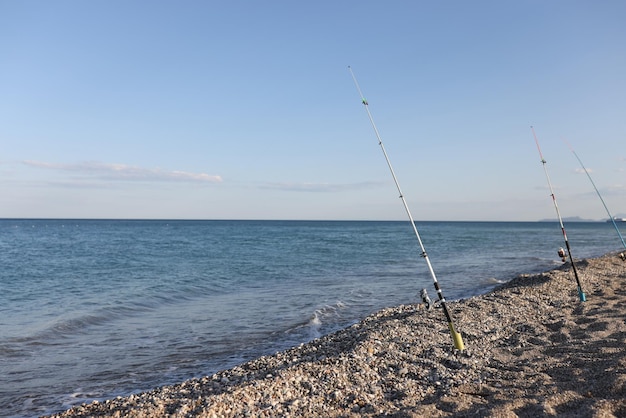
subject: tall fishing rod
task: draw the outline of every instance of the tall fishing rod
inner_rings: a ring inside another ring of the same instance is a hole
[[[384,146],[369,109],[367,100],[364,98],[359,85],[350,66],[348,68],[352,77],[367,113],[372,126],[387,163],[405,209],[418,242],[421,249],[421,256],[425,259],[429,272],[432,277],[437,294],[447,320],[455,348],[461,350],[465,349],[461,334],[455,330],[452,318],[447,308],[444,296],[438,282],[434,271],[408,206],[403,194],[396,176]]]
[[[611,220],[624,248],[626,249],[626,244],[612,214],[610,212],[606,204],[594,182],[589,172],[584,165],[582,161],[576,153],[573,148],[569,143],[570,142],[565,141],[568,146],[580,164],[583,170],[587,176],[593,186],[605,209],[608,215]]]
[[[582,288],[571,251],[570,245],[567,237],[564,225],[562,220],[550,179],[548,173],[546,166],[546,162],[543,157],[535,131],[531,125],[531,128],[539,153],[544,170],[547,180],[551,195],[556,211],[564,239],[568,255],[570,260],[577,284],[580,301],[586,301],[586,296],[582,289]]]

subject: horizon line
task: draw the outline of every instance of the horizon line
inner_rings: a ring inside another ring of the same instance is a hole
[[[410,222],[409,220],[403,219],[278,219],[256,218],[126,218],[122,217],[118,218],[111,218],[105,217],[101,218],[93,217],[0,217],[0,221],[13,220],[28,220],[39,221],[43,220],[62,221],[143,221],[214,221],[257,221],[268,222],[272,221],[279,222]],[[537,222],[558,222],[558,219],[523,220],[447,220],[443,219],[439,220],[414,220],[414,222],[473,222],[478,223],[483,222],[488,223]],[[606,222],[611,219],[584,219],[576,217],[564,218],[564,221],[585,223]]]

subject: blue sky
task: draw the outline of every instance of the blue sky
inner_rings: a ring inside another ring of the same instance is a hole
[[[0,1],[0,217],[242,219],[407,219],[393,181],[348,69],[353,67],[415,220],[534,220],[556,217],[530,125],[537,133],[562,215],[598,219],[608,215],[564,140],[571,144],[588,169],[613,215],[626,215],[626,1],[446,1],[304,1]]]

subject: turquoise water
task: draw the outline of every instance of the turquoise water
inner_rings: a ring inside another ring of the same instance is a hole
[[[34,416],[60,411],[82,402],[114,397],[206,375],[258,356],[299,344],[351,324],[382,307],[418,302],[418,292],[425,287],[434,300],[436,292],[409,222],[277,221],[146,221],[96,220],[0,220],[0,410],[7,416]],[[480,294],[518,274],[545,271],[561,264],[556,253],[564,245],[559,223],[416,222],[443,292],[448,301]],[[565,226],[575,258],[590,257],[621,249],[621,243],[611,223],[572,223]]]

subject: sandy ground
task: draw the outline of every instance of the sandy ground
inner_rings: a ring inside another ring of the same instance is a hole
[[[551,416],[584,417],[626,417],[626,263],[614,253],[603,257],[575,262],[587,302],[580,302],[570,263],[555,270],[537,275],[522,275],[488,294],[447,304],[465,345],[465,350],[455,349],[441,307],[427,310],[423,304],[401,306],[382,310],[349,328],[286,351],[260,358],[214,375],[121,398],[79,406],[55,416],[59,417],[104,416],[160,417],[167,416],[235,417],[246,416],[292,417],[313,416],[335,417],[380,416],[407,417],[528,417]]]

